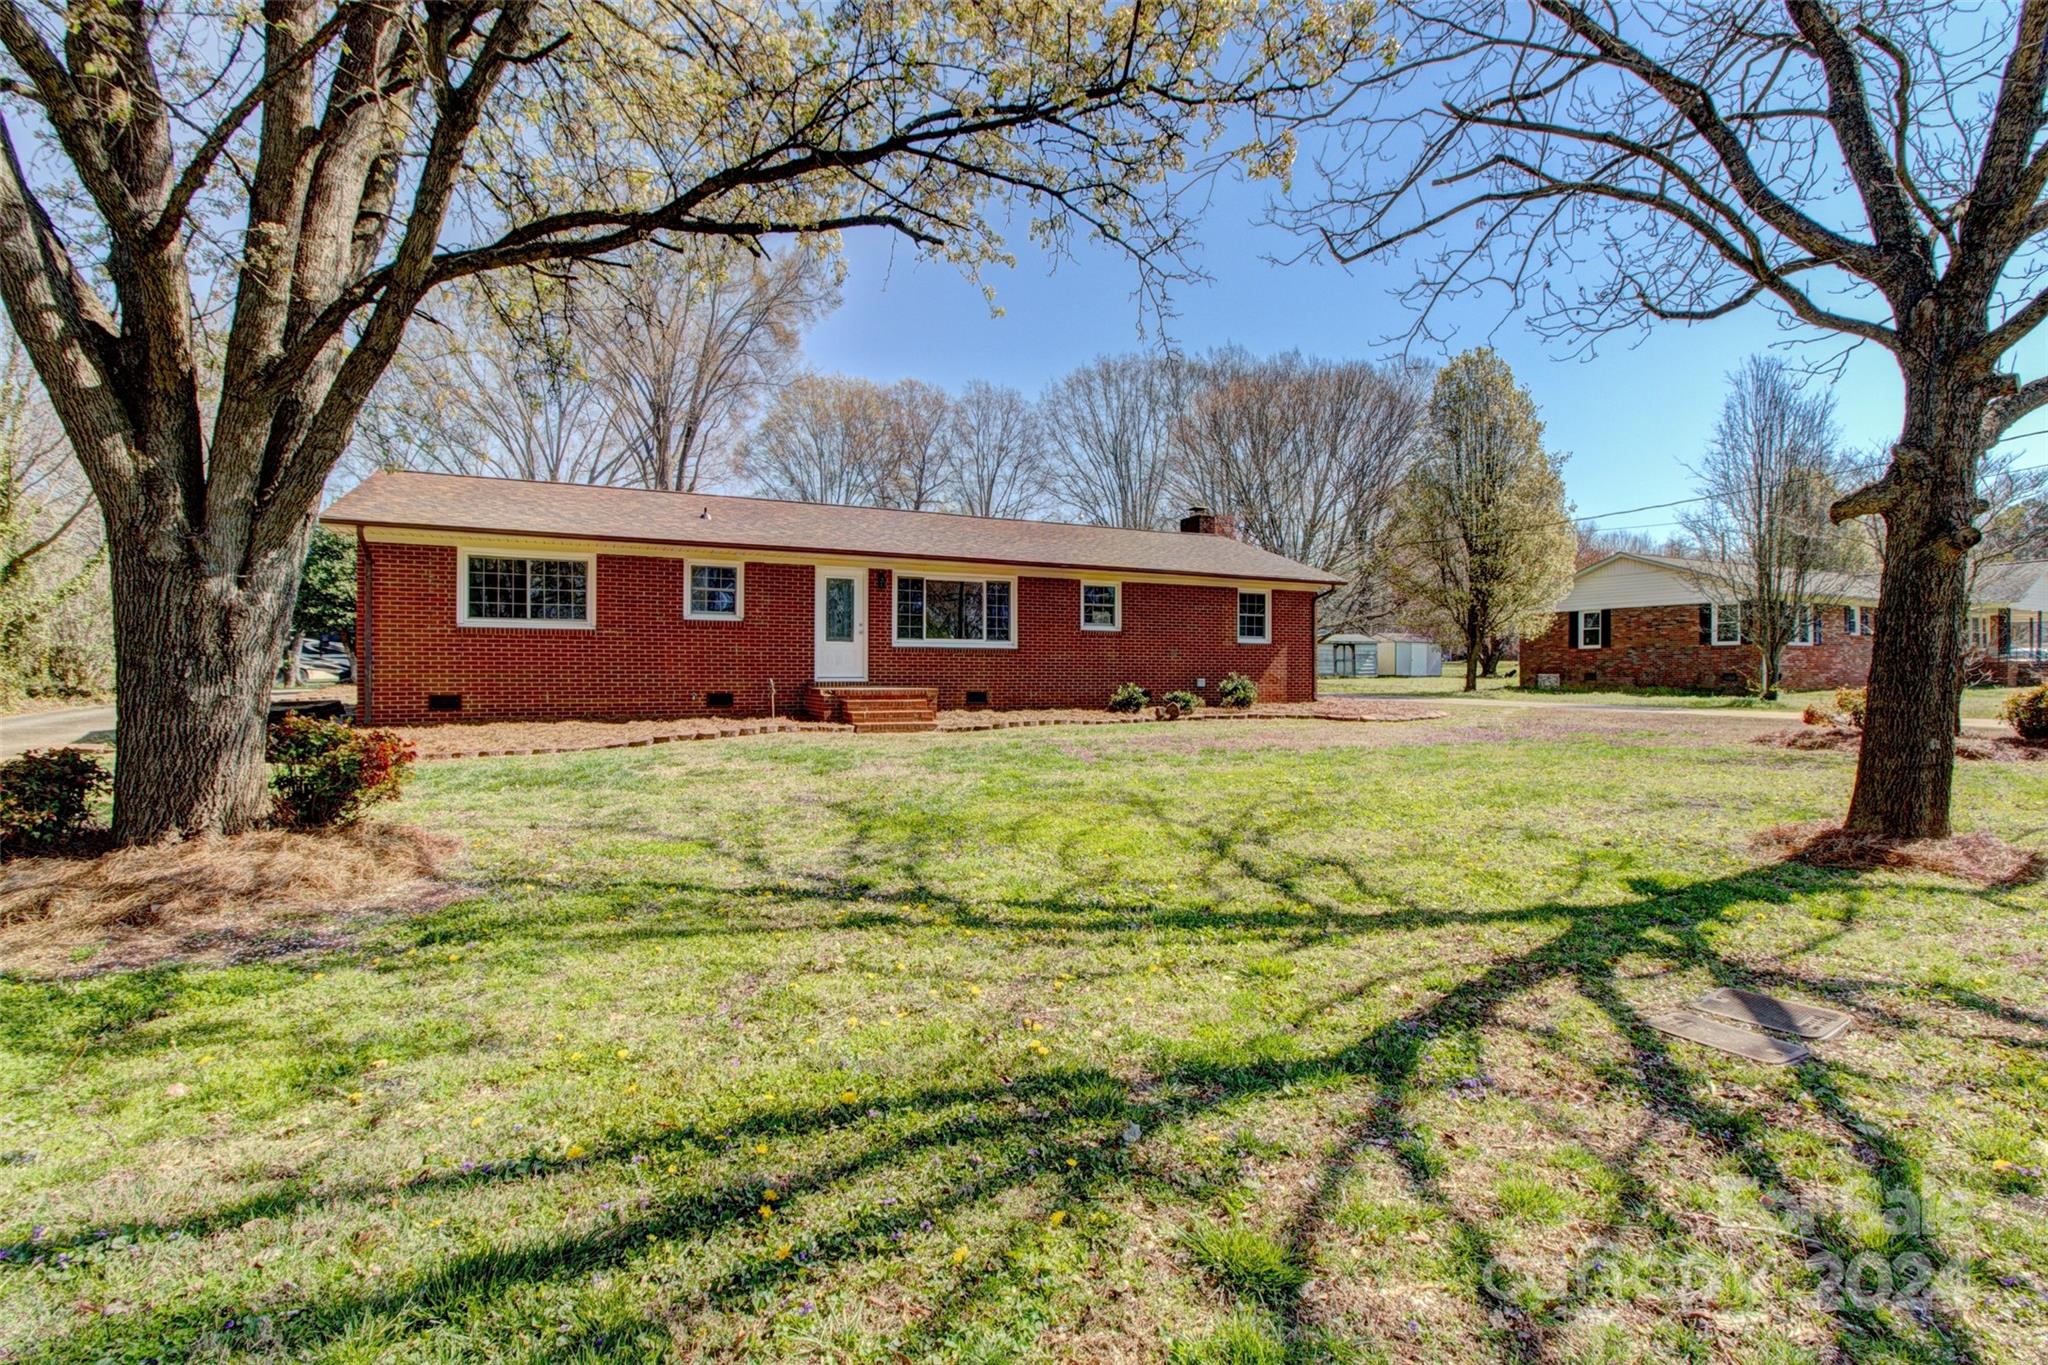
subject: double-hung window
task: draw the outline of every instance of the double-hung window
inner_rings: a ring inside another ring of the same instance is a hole
[[[1819,614],[1815,607],[1810,604],[1801,604],[1796,611],[1792,633],[1788,643],[1793,645],[1808,646],[1818,643],[1819,635]]]
[[[1092,631],[1118,631],[1121,625],[1120,606],[1120,585],[1115,583],[1084,583],[1080,587],[1081,629]]]
[[[738,563],[690,562],[687,566],[687,593],[684,616],[691,619],[738,620],[742,618],[743,569]]]
[[[1264,590],[1240,590],[1237,595],[1237,641],[1241,644],[1261,644],[1270,642],[1270,595]]]
[[[898,575],[896,579],[894,641],[902,645],[954,647],[1013,647],[1015,642],[1013,615],[1014,580],[982,579]]]
[[[1716,604],[1712,608],[1712,643],[1717,646],[1735,645],[1742,642],[1740,606]]]
[[[1599,611],[1584,611],[1577,613],[1578,625],[1578,636],[1576,647],[1583,649],[1602,649],[1606,643],[1602,633],[1603,613]]]
[[[536,556],[499,554],[487,551],[461,551],[460,556],[460,624],[555,628],[585,628],[593,625],[592,592],[595,556]]]

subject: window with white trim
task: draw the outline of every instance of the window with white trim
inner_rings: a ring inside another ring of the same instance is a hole
[[[685,616],[690,619],[739,620],[742,616],[743,568],[737,563],[689,562],[686,569],[687,589]]]
[[[499,554],[486,551],[462,551],[461,556],[461,597],[459,619],[463,624],[539,627],[586,627],[592,624],[591,581],[594,575],[594,556],[530,556]]]
[[[1995,634],[1993,617],[1985,616],[1973,616],[1968,619],[1967,635],[1969,647],[1989,650],[1992,646]]]
[[[1585,611],[1578,613],[1579,625],[1577,647],[1583,649],[1596,649],[1605,647],[1601,629],[1602,621],[1602,613],[1598,611]]]
[[[1237,643],[1268,643],[1270,639],[1270,594],[1263,590],[1239,590],[1237,597]]]
[[[1845,633],[1850,636],[1866,636],[1874,634],[1873,609],[1859,605],[1846,605],[1844,609]]]
[[[1810,646],[1816,643],[1819,632],[1819,613],[1812,604],[1801,604],[1796,610],[1793,630],[1787,643],[1797,646]]]
[[[1740,644],[1742,638],[1741,631],[1740,606],[1716,604],[1711,608],[1711,642],[1718,647]]]
[[[1007,579],[975,579],[900,575],[896,576],[894,641],[907,646],[1014,647],[1013,611],[1014,581]]]
[[[1121,602],[1120,583],[1091,583],[1085,582],[1080,585],[1080,625],[1083,630],[1098,631],[1115,631],[1120,629],[1121,622],[1120,611]]]

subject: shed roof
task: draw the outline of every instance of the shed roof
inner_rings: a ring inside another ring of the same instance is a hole
[[[1060,522],[819,504],[758,498],[385,470],[372,475],[327,508],[320,519],[330,527],[383,527],[846,555],[1289,582],[1320,589],[1341,584],[1342,578],[1227,536],[1080,525]]]

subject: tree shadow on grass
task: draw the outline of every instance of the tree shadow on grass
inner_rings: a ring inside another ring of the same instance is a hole
[[[1631,1059],[1606,1077],[1656,1115],[1728,1157],[1811,1256],[1845,1263],[1866,1249],[1838,1216],[1814,1210],[1750,1117],[1721,1101],[1645,1022],[1616,974],[1623,963],[1643,958],[1730,984],[1783,985],[1715,952],[1702,931],[1736,907],[1788,894],[1767,870],[1674,887],[1639,879],[1626,899],[1596,904],[1556,900],[1501,910],[1448,911],[1410,905],[1370,914],[1318,903],[1299,874],[1234,841],[1272,839],[1276,826],[1267,820],[1206,839],[1209,855],[1305,910],[1251,913],[1205,912],[1190,927],[1263,935],[1299,927],[1305,913],[1333,935],[1518,923],[1556,934],[1501,958],[1417,1008],[1323,1052],[1283,1060],[1185,1059],[1136,1084],[1093,1069],[1050,1069],[980,1086],[936,1085],[873,1098],[878,1120],[850,1107],[785,1105],[725,1126],[717,1135],[689,1126],[616,1132],[575,1163],[533,1156],[495,1170],[440,1173],[407,1183],[397,1196],[407,1200],[477,1184],[539,1180],[666,1157],[703,1159],[756,1137],[876,1136],[861,1152],[822,1161],[787,1178],[790,1198],[843,1186],[873,1172],[994,1152],[971,1171],[895,1206],[861,1208],[806,1234],[808,1268],[890,1254],[889,1242],[936,1219],[1024,1195],[1035,1212],[1010,1224],[1009,1237],[1023,1237],[1050,1197],[1079,1208],[1121,1193],[1179,1191],[1175,1178],[1121,1140],[1129,1123],[1156,1141],[1307,1084],[1364,1086],[1364,1101],[1318,1171],[1313,1194],[1286,1230],[1289,1255],[1312,1265],[1343,1185],[1360,1163],[1388,1153],[1416,1197],[1450,1222],[1465,1293],[1504,1360],[1547,1359],[1592,1289],[1533,1304],[1501,1270],[1491,1233],[1444,1189],[1443,1158],[1412,1120],[1431,1040],[1496,1024],[1502,1004],[1548,983],[1565,983],[1612,1022]],[[233,1324],[260,1314],[281,1350],[316,1350],[374,1321],[428,1329],[472,1303],[637,1263],[650,1246],[730,1234],[755,1217],[759,1181],[741,1178],[665,1195],[602,1229],[565,1231],[524,1245],[472,1247],[406,1278],[246,1297],[205,1292],[125,1318],[100,1318],[37,1345],[36,1356],[184,1352],[201,1340],[233,1341]],[[1976,1358],[1969,1332],[1930,1303],[1917,1315],[1873,1310],[1841,1296],[1822,1305],[1838,1350],[1934,1361]],[[1917,1171],[1898,1141],[1848,1104],[1831,1063],[1808,1062],[1797,1079],[1884,1192],[1901,1192],[1925,1206]],[[1059,894],[1020,904],[981,906],[917,883],[915,862],[890,868],[893,895],[936,906],[941,922],[1021,926],[1133,928],[1129,911],[1071,913]],[[688,1288],[686,1313],[742,1310],[787,1287],[804,1268],[761,1248]],[[266,1197],[132,1234],[208,1234],[257,1216],[286,1216],[314,1206],[329,1215],[390,1194],[389,1185],[358,1184]],[[1683,1255],[1683,1223],[1659,1208],[1632,1152],[1614,1163],[1625,1218]],[[991,1282],[973,1273],[903,1343],[934,1350]],[[1900,1230],[1881,1250],[1945,1263],[1944,1251],[1924,1224]],[[1311,1305],[1297,1295],[1278,1309],[1291,1341],[1312,1335]],[[1955,1002],[2013,1024],[2040,1025],[2032,1014],[1963,994]],[[1806,889],[1847,886],[1856,873],[1802,873]],[[800,893],[821,903],[845,899],[842,888]],[[1367,877],[1347,871],[1361,894],[1380,894]]]

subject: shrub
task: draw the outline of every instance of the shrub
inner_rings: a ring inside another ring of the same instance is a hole
[[[1810,726],[1831,726],[1837,724],[1840,718],[1828,711],[1816,705],[1807,705],[1802,714],[1803,723]]]
[[[0,764],[0,857],[55,848],[73,839],[85,823],[91,798],[108,784],[110,776],[95,757],[73,747],[30,752]]]
[[[2003,705],[2003,715],[2021,738],[2032,741],[2048,741],[2048,684],[2013,694]]]
[[[1836,690],[1833,697],[1835,711],[1852,727],[1861,729],[1865,723],[1866,701],[1866,689],[1843,687]]]
[[[387,730],[358,730],[345,723],[293,714],[280,719],[270,730],[268,759],[277,767],[272,777],[275,818],[282,824],[305,827],[353,823],[371,803],[397,798],[404,774],[416,757],[411,743]]]
[[[1256,682],[1242,673],[1232,672],[1220,681],[1218,688],[1219,699],[1224,705],[1239,709],[1250,708],[1257,700],[1258,691]]]
[[[1108,709],[1114,712],[1134,713],[1140,710],[1148,703],[1149,695],[1145,689],[1133,683],[1126,682],[1117,686],[1108,704]]]
[[[1198,694],[1187,690],[1176,690],[1165,693],[1162,699],[1164,703],[1176,707],[1183,713],[1190,713],[1203,705],[1203,700]]]

